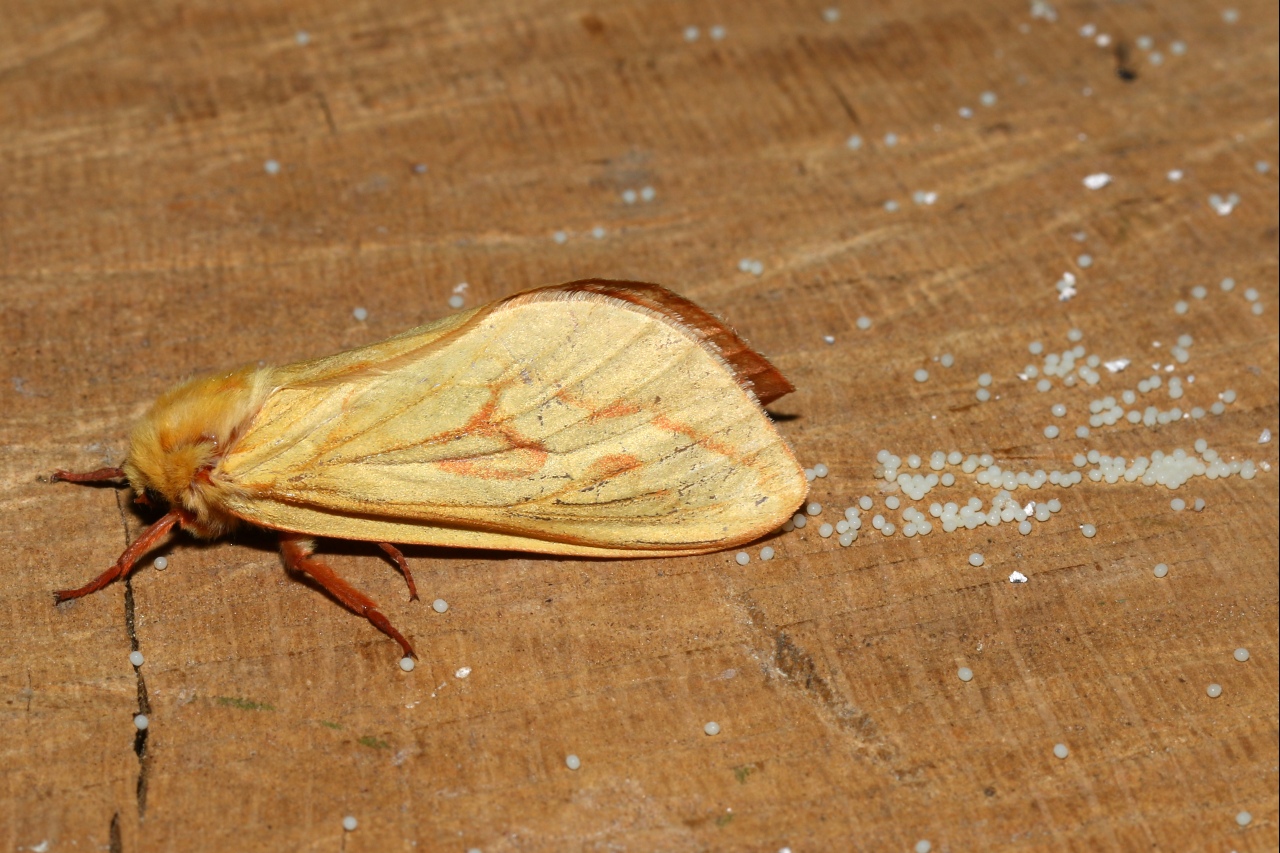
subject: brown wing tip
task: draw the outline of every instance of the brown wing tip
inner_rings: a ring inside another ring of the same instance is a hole
[[[693,330],[704,342],[712,347],[731,369],[739,383],[752,391],[763,406],[795,390],[794,386],[763,356],[757,352],[726,324],[693,302],[661,286],[649,283],[600,279],[586,279],[539,289],[543,291],[582,292],[596,293],[643,307],[670,319],[685,328]]]

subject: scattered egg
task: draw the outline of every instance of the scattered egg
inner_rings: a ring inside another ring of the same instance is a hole
[[[145,661],[144,655],[139,651],[134,651],[130,652],[129,659],[132,666],[137,667],[141,667]]]
[[[973,671],[967,667],[960,667],[957,671],[957,677],[963,682],[968,682],[972,680],[974,676]]]
[[[1069,749],[1064,743],[1057,743],[1053,748],[1053,754],[1060,759],[1066,759],[1069,755]]]
[[[413,658],[407,656],[400,658],[399,665],[403,672],[411,672],[415,667],[415,662]]]
[[[343,818],[342,822],[342,826],[345,831],[350,832],[354,831],[358,826],[358,821],[354,816],[348,815]]]
[[[710,721],[705,724],[703,728],[704,733],[709,736],[714,736],[720,733],[721,729],[720,725],[714,721]]]
[[[1222,695],[1223,689],[1218,683],[1210,683],[1206,689],[1206,695],[1210,698],[1218,698]]]
[[[576,771],[581,768],[581,759],[575,754],[569,754],[565,759],[565,764],[568,769]]]

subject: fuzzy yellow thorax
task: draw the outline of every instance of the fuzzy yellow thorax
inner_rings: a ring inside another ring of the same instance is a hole
[[[236,518],[226,511],[224,497],[229,486],[217,476],[217,464],[256,413],[265,395],[265,371],[246,368],[234,372],[196,378],[174,388],[160,396],[131,432],[130,448],[123,468],[134,491],[158,495],[172,507],[185,510],[192,517],[182,525],[196,535],[207,537],[217,536],[236,524]]]

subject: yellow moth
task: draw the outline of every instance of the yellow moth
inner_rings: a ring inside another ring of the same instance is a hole
[[[59,601],[85,596],[124,575],[176,525],[200,538],[213,538],[243,523],[278,531],[285,566],[310,575],[342,603],[397,641],[409,656],[414,649],[370,600],[313,556],[315,536],[376,542],[398,563],[415,598],[412,576],[394,543],[496,549],[606,558],[653,557],[705,553],[746,543],[777,529],[805,499],[805,473],[761,406],[794,389],[784,377],[731,330],[693,303],[653,284],[591,280],[531,290],[351,351],[282,367],[249,368],[191,380],[162,395],[134,428],[124,466],[80,474],[57,471],[55,479],[84,482],[126,479],[141,501],[170,507],[102,575],[82,588],[56,593]]]

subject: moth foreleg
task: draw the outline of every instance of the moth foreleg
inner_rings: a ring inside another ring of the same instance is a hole
[[[117,579],[127,576],[134,567],[138,559],[158,543],[182,517],[181,513],[175,510],[168,513],[149,527],[121,554],[116,563],[91,582],[77,589],[57,591],[54,596],[57,603],[87,595],[100,589]]]
[[[63,481],[77,483],[85,483],[108,482],[122,479],[126,476],[123,468],[114,467],[98,469],[90,472],[77,473],[60,470],[55,471],[51,476],[51,481]]]

